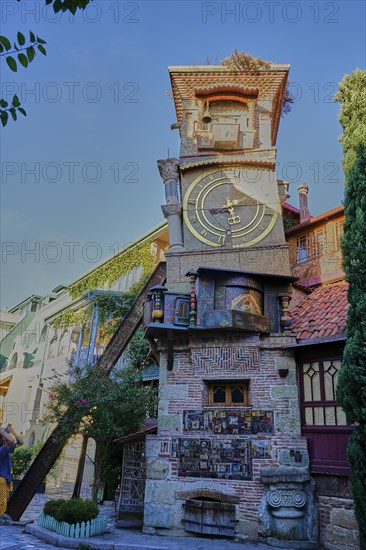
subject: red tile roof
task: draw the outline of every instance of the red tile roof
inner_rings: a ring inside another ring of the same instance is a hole
[[[344,281],[327,285],[316,288],[311,294],[307,296],[290,311],[292,321],[291,330],[297,334],[297,339],[302,340],[331,337],[345,334],[346,328],[346,322],[348,307],[347,296],[348,284]]]

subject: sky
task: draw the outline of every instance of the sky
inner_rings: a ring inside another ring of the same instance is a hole
[[[17,94],[28,114],[10,122],[1,132],[1,308],[12,307],[32,294],[46,295],[59,284],[68,284],[120,250],[163,220],[160,205],[164,203],[164,187],[157,168],[156,160],[179,155],[179,133],[169,128],[176,120],[173,101],[169,95],[168,66],[218,63],[236,49],[279,63],[290,64],[291,89],[296,98],[291,113],[282,118],[277,142],[278,152],[277,176],[290,182],[290,202],[297,206],[297,187],[302,182],[308,182],[310,211],[315,215],[337,206],[343,201],[344,177],[341,164],[342,150],[338,138],[342,130],[338,122],[339,104],[331,100],[342,77],[358,68],[365,69],[365,3],[361,1],[206,1],[154,1],[94,0],[84,13],[55,15],[43,0],[2,0],[0,4],[1,33],[14,41],[18,30],[29,36],[29,29],[46,41],[47,56],[39,54],[26,69],[20,67],[17,73],[11,72],[2,59],[1,97],[8,99]]]

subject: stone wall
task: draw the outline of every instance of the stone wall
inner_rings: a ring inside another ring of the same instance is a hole
[[[319,496],[320,541],[323,547],[328,550],[359,550],[360,547],[357,523],[355,517],[353,500],[349,499],[326,496]]]

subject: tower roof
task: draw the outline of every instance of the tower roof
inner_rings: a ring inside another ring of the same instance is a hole
[[[178,123],[183,121],[183,101],[205,97],[209,100],[210,95],[221,93],[223,99],[232,99],[256,97],[258,101],[270,102],[270,114],[272,122],[271,135],[272,145],[275,145],[290,66],[286,64],[279,64],[271,63],[270,68],[246,69],[231,69],[222,65],[184,66],[172,66],[168,68],[170,76]]]

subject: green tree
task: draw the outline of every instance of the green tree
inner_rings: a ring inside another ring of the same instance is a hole
[[[238,69],[241,70],[248,70],[267,69],[271,67],[272,63],[259,57],[254,57],[248,52],[241,52],[235,49],[233,53],[228,57],[222,60],[221,64],[232,70]],[[286,86],[282,108],[282,116],[289,113],[295,100],[295,98],[291,92],[290,87],[290,82],[288,82]]]
[[[17,31],[17,40],[12,44],[8,37],[0,35],[0,58],[4,58],[10,70],[16,73],[19,66],[26,68],[35,58],[38,52],[46,56],[46,50],[44,46],[47,42],[30,31],[28,41],[22,32]],[[0,98],[0,120],[3,127],[7,124],[10,115],[15,122],[19,113],[26,117],[26,110],[22,107],[18,96],[14,95],[10,103],[4,98]],[[75,14],[78,9],[84,10],[92,0],[44,0],[46,6],[51,5],[55,13],[68,11]]]
[[[101,479],[102,467],[114,439],[139,429],[151,408],[151,403],[155,400],[156,388],[142,386],[141,378],[135,370],[127,368],[115,373],[110,377],[106,376],[104,371],[98,366],[88,367],[84,369],[73,384],[65,383],[58,384],[52,391],[48,405],[47,421],[56,423],[67,433],[74,428],[75,420],[78,425],[79,433],[86,435],[94,439],[96,443],[95,467],[93,493],[93,498],[95,501]]]
[[[347,178],[356,157],[358,147],[365,144],[366,138],[366,71],[357,69],[350,75],[345,75],[339,86],[339,89],[335,96],[335,100],[341,102],[341,110],[339,120],[343,128],[343,133],[340,139],[343,146],[344,156],[342,163]]]
[[[362,548],[366,548],[366,464],[365,460],[366,452],[366,293],[365,289],[366,273],[366,146],[359,146],[354,152],[356,156],[348,173],[345,200],[345,221],[343,243],[344,267],[349,287],[348,295],[349,307],[347,322],[347,338],[342,365],[340,372],[337,393],[337,399],[346,413],[348,421],[356,424],[347,449],[348,458],[351,466],[351,476],[352,490],[361,539],[363,543]]]
[[[359,526],[362,548],[366,548],[366,509],[364,504],[366,500],[366,368],[366,294],[365,290],[366,270],[366,149],[365,145],[366,125],[366,71],[357,69],[350,75],[345,75],[334,98],[342,104],[339,119],[344,131],[340,139],[344,151],[343,166],[346,179],[344,236],[342,242],[344,268],[349,286],[348,296],[349,308],[347,320],[347,338],[337,391],[337,398],[347,415],[348,421],[357,425],[350,439],[347,452],[351,468],[351,480],[357,521]]]

